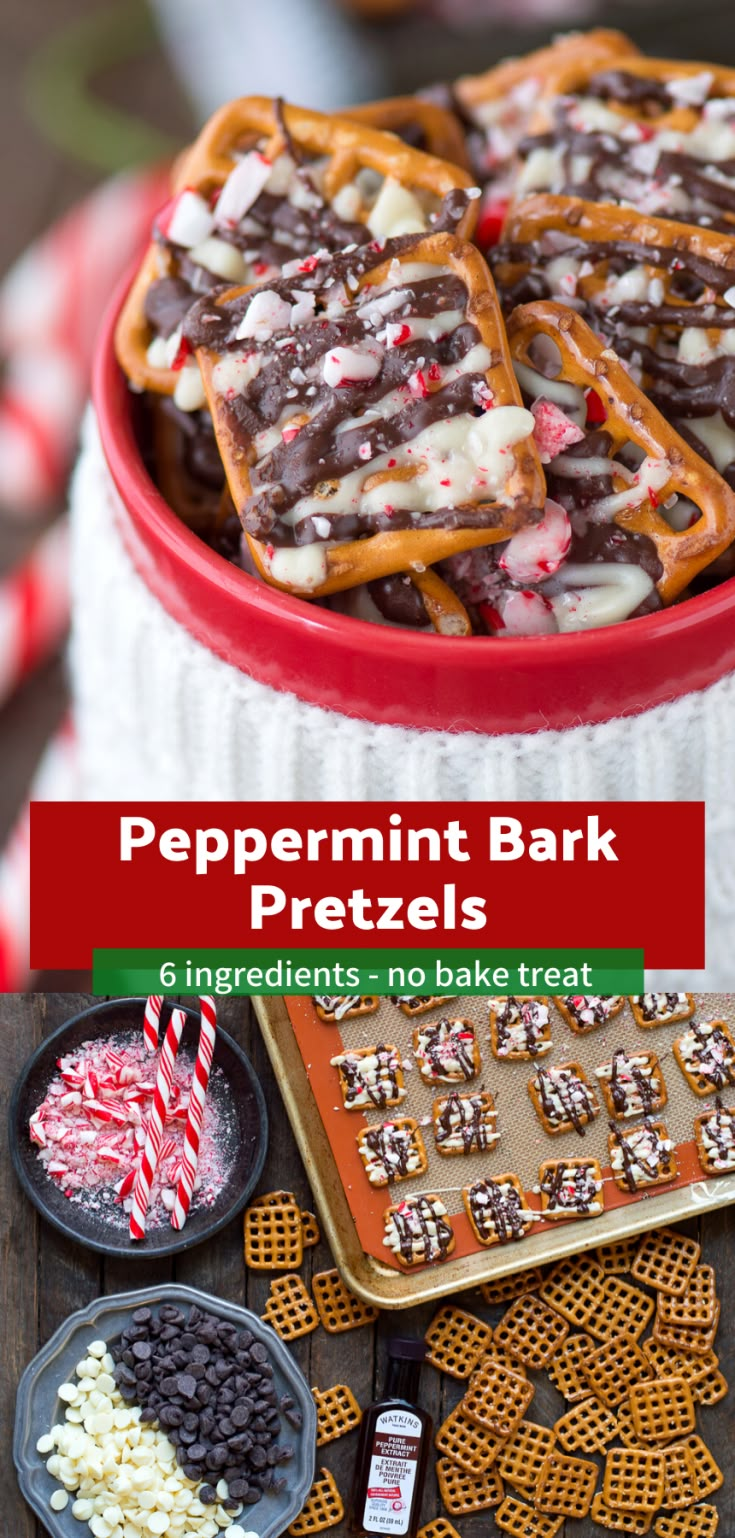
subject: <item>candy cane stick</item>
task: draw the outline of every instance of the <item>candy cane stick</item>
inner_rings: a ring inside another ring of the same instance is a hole
[[[163,996],[149,996],[146,1003],[144,1017],[143,1030],[144,1045],[151,1054],[157,1050],[159,1038],[160,1019],[163,1001]]]
[[[153,1176],[157,1165],[163,1140],[163,1132],[173,1079],[175,1060],[186,1019],[184,1010],[173,1010],[166,1032],[160,1058],[152,1106],[148,1123],[146,1140],[142,1156],[133,1187],[129,1227],[130,1238],[136,1240],[143,1238]]]
[[[181,1169],[171,1221],[173,1227],[178,1230],[183,1228],[188,1214],[195,1181],[206,1096],[214,1050],[216,1033],[216,1006],[212,997],[206,995],[200,999],[201,1013],[200,1036],[189,1099]]]

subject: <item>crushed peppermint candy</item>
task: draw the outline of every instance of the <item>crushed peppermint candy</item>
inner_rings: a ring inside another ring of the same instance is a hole
[[[29,1138],[37,1146],[39,1162],[68,1199],[113,1227],[127,1231],[133,1178],[142,1154],[155,1085],[156,1065],[138,1032],[125,1032],[88,1042],[57,1060],[57,1073],[29,1120]],[[213,1067],[205,1106],[192,1208],[213,1206],[233,1172],[238,1146],[238,1127],[235,1105],[226,1076],[219,1067]],[[147,1225],[152,1229],[169,1224],[182,1162],[189,1092],[194,1070],[194,1058],[180,1052],[175,1061],[172,1089],[160,1158],[153,1179]]]

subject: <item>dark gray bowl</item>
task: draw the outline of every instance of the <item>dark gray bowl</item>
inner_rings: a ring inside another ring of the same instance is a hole
[[[15,1172],[26,1193],[43,1217],[62,1233],[103,1254],[120,1254],[137,1259],[170,1255],[190,1249],[218,1232],[243,1208],[262,1171],[268,1140],[267,1114],[261,1086],[245,1053],[228,1034],[218,1028],[213,1062],[223,1071],[238,1121],[239,1151],[230,1176],[212,1207],[194,1209],[180,1233],[167,1224],[147,1232],[143,1241],[132,1243],[125,1228],[118,1230],[106,1226],[98,1216],[67,1200],[57,1185],[44,1171],[28,1133],[28,1120],[54,1075],[58,1057],[80,1046],[83,1042],[133,1028],[142,1029],[144,998],[123,998],[97,1004],[70,1019],[40,1045],[26,1063],[14,1087],[9,1110],[9,1145]],[[186,1009],[187,1021],[181,1041],[193,1058],[197,1050],[199,1021],[197,1011]],[[167,1020],[170,1006],[167,1001],[163,1008]]]
[[[47,1471],[44,1457],[36,1451],[36,1441],[63,1417],[64,1406],[57,1396],[57,1387],[73,1378],[77,1362],[86,1354],[85,1348],[94,1338],[115,1342],[134,1310],[145,1305],[155,1311],[167,1301],[187,1308],[194,1304],[236,1324],[239,1329],[249,1329],[267,1348],[274,1370],[274,1382],[280,1394],[289,1393],[303,1413],[303,1428],[296,1433],[287,1424],[281,1437],[295,1446],[295,1458],[282,1468],[288,1477],[287,1488],[276,1494],[266,1494],[256,1505],[246,1507],[238,1521],[261,1538],[277,1538],[300,1511],[314,1478],[316,1435],[316,1409],[308,1384],[283,1342],[270,1326],[249,1310],[214,1297],[198,1289],[169,1284],[99,1298],[83,1310],[70,1315],[24,1371],[17,1393],[13,1455],[21,1492],[53,1538],[79,1538],[87,1527],[71,1515],[72,1496],[66,1510],[56,1514],[47,1504],[58,1483]]]

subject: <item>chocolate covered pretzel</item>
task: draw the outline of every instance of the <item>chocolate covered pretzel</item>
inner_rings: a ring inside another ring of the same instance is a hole
[[[600,28],[582,34],[573,33],[558,37],[551,45],[520,57],[506,60],[479,75],[462,76],[442,98],[460,114],[465,127],[465,141],[473,174],[488,195],[485,205],[486,216],[493,202],[497,205],[508,199],[514,185],[517,151],[530,126],[533,115],[552,78],[569,69],[583,65],[590,70],[610,66],[636,54],[635,46],[621,32]],[[489,220],[483,233],[481,216],[479,236],[489,232]],[[481,238],[482,245],[491,243]]]
[[[643,213],[727,231],[735,229],[735,71],[702,64],[622,56],[599,65],[593,58],[574,60],[548,74],[545,91],[519,149],[521,164],[513,192],[518,200],[538,190],[581,197],[591,202],[621,204]]]
[[[735,315],[735,239],[716,232],[569,198],[544,195],[527,199],[507,220],[503,243],[492,256],[492,265],[506,311],[529,300],[552,298],[573,308],[614,351],[663,417],[730,486],[735,486],[735,361],[731,347]],[[682,506],[671,520],[686,530],[687,508]],[[601,403],[592,401],[599,422],[605,422]],[[720,483],[721,496],[729,496]]]
[[[544,501],[543,475],[531,434],[534,418],[521,406],[493,287],[479,253],[447,234],[404,237],[295,261],[278,280],[257,290],[237,288],[200,301],[186,318],[185,333],[197,353],[231,493],[258,569],[270,584],[308,597],[327,594],[396,572],[424,566],[456,551],[507,538],[515,529],[538,518]]]
[[[176,164],[172,198],[155,219],[153,239],[121,313],[116,332],[116,351],[122,367],[135,387],[172,395],[185,410],[203,404],[196,366],[180,328],[191,303],[223,283],[262,283],[277,275],[293,258],[401,232],[429,230],[445,195],[472,182],[461,167],[428,155],[373,126],[363,108],[363,121],[313,112],[264,97],[248,97],[228,103],[212,116],[189,151]],[[470,233],[477,213],[472,202],[462,207],[458,225],[460,234]],[[396,106],[395,123],[405,122],[405,104]],[[387,104],[381,104],[383,122],[388,120]]]
[[[518,379],[535,415],[554,414],[546,453],[548,494],[565,508],[571,521],[583,519],[586,528],[598,529],[615,524],[654,552],[655,561],[631,566],[639,581],[653,580],[663,603],[669,603],[690,584],[694,576],[727,548],[735,536],[735,494],[674,429],[633,381],[612,347],[600,342],[580,315],[558,302],[540,301],[518,307],[508,319],[508,334]],[[604,412],[604,426],[587,430],[588,393],[593,391]],[[585,573],[572,578],[568,565],[560,577],[566,593],[574,580],[583,585]],[[575,434],[563,430],[571,424]]]

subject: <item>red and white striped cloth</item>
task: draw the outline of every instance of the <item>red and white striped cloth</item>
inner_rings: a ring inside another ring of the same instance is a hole
[[[0,400],[0,505],[5,516],[30,517],[47,510],[61,493],[75,450],[80,420],[86,399],[94,347],[101,316],[120,277],[139,254],[147,238],[154,213],[168,195],[167,167],[120,175],[102,185],[60,219],[19,258],[0,286],[0,352],[5,368]]]
[[[87,395],[96,334],[111,292],[146,243],[154,214],[168,195],[169,168],[159,167],[114,177],[73,208],[21,256],[0,286],[0,352],[4,373],[0,396],[0,520],[37,519],[60,500],[76,448],[78,430]],[[0,707],[36,667],[57,651],[69,622],[68,529],[63,519],[42,532],[27,557],[0,580]],[[0,858],[0,991],[23,989],[29,981],[30,803],[20,813]],[[29,799],[72,799],[76,792],[73,725],[68,719],[48,746],[32,784]]]

